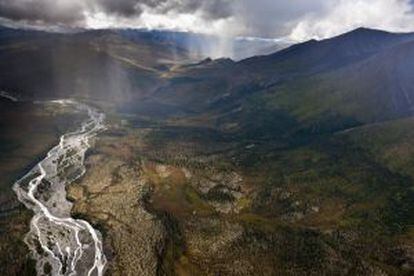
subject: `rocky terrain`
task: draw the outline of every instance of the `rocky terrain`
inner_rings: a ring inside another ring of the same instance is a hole
[[[344,152],[328,152],[319,148],[316,144],[294,149],[286,149],[273,153],[266,144],[241,146],[238,141],[205,135],[213,130],[188,128],[192,130],[189,136],[181,120],[180,127],[169,124],[162,127],[158,125],[134,126],[135,119],[118,118],[110,122],[110,128],[100,138],[88,158],[88,172],[83,180],[69,188],[70,197],[75,203],[73,215],[86,218],[100,228],[104,234],[105,248],[110,261],[108,275],[229,275],[272,275],[276,272],[285,275],[320,275],[320,273],[370,275],[409,275],[413,268],[412,242],[409,233],[393,228],[392,224],[384,225],[386,214],[377,213],[377,208],[396,208],[383,201],[383,191],[364,187],[363,183],[380,172],[362,154],[357,161],[346,152],[352,149],[351,145],[334,145],[338,149],[344,147]],[[397,185],[402,200],[391,204],[403,204],[409,195],[404,195],[405,180],[397,175],[385,173],[374,185]],[[331,162],[337,158],[344,160],[337,167],[352,176],[352,181],[337,171],[327,176],[325,169],[335,169]],[[352,161],[361,164],[360,171],[354,169]],[[370,223],[373,230],[366,229],[365,223]],[[372,199],[367,204],[365,196]]]
[[[165,231],[161,222],[158,218],[147,211],[145,207],[145,200],[150,188],[147,181],[142,176],[140,163],[136,160],[125,160],[123,156],[116,156],[113,151],[115,144],[110,139],[101,142],[98,153],[92,153],[87,162],[89,169],[87,174],[82,182],[69,188],[69,198],[76,202],[73,212],[76,216],[86,217],[94,223],[102,227],[104,235],[106,251],[111,263],[108,269],[108,273],[114,275],[156,275],[159,269],[158,259],[163,249],[163,241],[165,237]]]

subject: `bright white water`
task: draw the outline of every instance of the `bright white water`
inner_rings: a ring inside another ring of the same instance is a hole
[[[0,97],[7,99],[10,101],[15,102],[19,101],[18,100],[17,98],[4,91],[0,91]]]
[[[35,213],[30,225],[30,231],[26,236],[25,240],[37,262],[36,267],[38,275],[79,275],[98,276],[103,275],[106,262],[105,256],[103,252],[101,236],[87,221],[72,218],[70,213],[72,205],[66,198],[66,186],[81,177],[85,172],[84,160],[86,151],[90,148],[90,142],[98,133],[104,129],[104,115],[93,108],[83,104],[68,100],[50,102],[54,104],[68,106],[75,108],[80,112],[87,112],[89,118],[84,121],[78,130],[61,136],[60,143],[49,151],[46,157],[42,160],[26,175],[14,184],[14,189],[20,201]]]

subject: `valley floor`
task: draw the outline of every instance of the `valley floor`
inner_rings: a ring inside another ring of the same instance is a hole
[[[414,270],[414,231],[412,224],[414,210],[412,156],[410,146],[414,121],[410,118],[356,128],[331,134],[297,139],[290,138],[288,142],[274,138],[262,139],[236,131],[230,132],[193,118],[153,121],[134,115],[127,116],[109,111],[108,130],[101,134],[86,157],[87,173],[82,179],[68,187],[68,197],[74,203],[73,216],[86,219],[103,233],[105,255],[109,261],[105,275],[333,275],[410,275]],[[3,172],[1,229],[4,234],[1,239],[2,253],[0,257],[2,273],[6,275],[34,275],[34,265],[23,242],[32,214],[17,203],[11,191],[12,180],[32,165],[33,160],[42,156],[62,133],[81,120],[79,116],[54,109],[37,109],[35,105],[30,111],[30,122],[43,122],[30,128],[11,130],[11,126],[3,125],[9,136],[2,136],[4,146],[10,145],[10,149],[4,149],[1,161],[8,170]],[[11,147],[12,135],[19,146]],[[18,106],[14,106],[7,112],[20,111]]]
[[[60,135],[73,127],[81,119],[79,115],[64,109],[57,109],[53,106],[35,105],[29,102],[18,102],[8,99],[0,98],[0,172],[0,253],[0,275],[35,275],[35,264],[29,255],[29,251],[23,240],[29,229],[30,218],[34,215],[18,201],[12,187],[15,181],[28,172],[59,140]]]
[[[389,164],[383,161],[365,145],[358,129],[291,145],[277,144],[272,141],[235,139],[213,128],[199,127],[181,122],[165,122],[164,126],[138,123],[136,119],[112,116],[110,127],[99,139],[87,160],[87,174],[83,180],[69,188],[69,197],[75,202],[74,215],[89,220],[103,232],[106,254],[109,260],[108,275],[353,275],[410,275],[414,268],[414,233],[410,223],[413,212],[413,183],[409,173],[403,173],[401,168],[397,171]]]

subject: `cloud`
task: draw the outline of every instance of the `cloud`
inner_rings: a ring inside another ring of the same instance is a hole
[[[332,2],[330,6],[325,11],[306,15],[298,21],[292,29],[289,35],[293,40],[303,40],[311,38],[327,38],[362,26],[397,32],[414,31],[414,23],[413,0],[377,0],[373,1],[367,0],[337,0]]]
[[[102,0],[100,1],[96,1],[95,6],[96,7],[101,8],[105,13],[114,14],[121,16],[129,17],[134,16],[138,16],[140,15],[142,11],[140,3],[137,2],[139,1],[125,0]]]
[[[39,0],[35,1],[31,0],[0,0],[0,17],[11,21],[41,24],[72,25],[77,23],[83,21],[83,17],[82,13],[84,9],[84,5],[82,1],[72,0],[58,0],[54,1],[46,0]]]
[[[237,1],[237,7],[235,15],[237,20],[243,27],[243,34],[266,37],[287,37],[297,41],[301,41],[313,38],[327,38],[360,27],[367,27],[387,30],[392,31],[414,31],[414,0],[314,0],[310,1],[306,0],[292,0],[288,1],[266,0],[254,1],[243,0]]]
[[[128,27],[129,28],[169,29],[189,31],[214,34],[214,33],[225,32],[233,25],[235,26],[232,0],[211,0],[207,1],[191,0],[146,0],[142,1],[132,0],[122,0],[118,1],[110,0],[92,0],[91,8],[85,11],[85,21],[84,26],[90,28]]]
[[[305,40],[311,38],[325,38],[361,26],[384,29],[392,31],[410,31],[414,30],[413,0],[288,0],[171,0],[0,0],[0,20],[6,20],[15,24],[22,24],[40,26],[47,28],[57,26],[95,28],[121,27],[182,30],[227,36],[286,37],[297,40]]]
[[[274,37],[287,35],[290,32],[296,21],[312,13],[319,13],[325,11],[327,4],[325,4],[331,0],[314,0],[310,1],[306,0],[294,0],[284,1],[266,0],[256,1],[243,0],[237,1],[236,8],[237,11],[235,15],[244,27],[244,32],[252,36],[259,34],[265,37]]]

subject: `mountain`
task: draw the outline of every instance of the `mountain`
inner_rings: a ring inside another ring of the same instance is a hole
[[[381,51],[401,43],[414,39],[414,34],[396,34],[383,31],[366,29],[367,28],[360,28],[348,33],[340,35],[336,37],[320,41],[312,40],[299,44],[265,57],[254,57],[241,62],[242,64],[253,67],[259,70],[259,74],[263,74],[267,68],[272,69],[277,66],[279,70],[289,70],[289,65],[292,66],[292,73],[297,73],[301,72],[310,74],[315,73],[319,73],[328,70],[333,70],[342,66],[365,59]],[[281,72],[286,74],[286,71]]]
[[[247,274],[280,275],[336,274],[341,275],[411,275],[414,265],[412,224],[414,220],[412,153],[412,111],[414,34],[396,34],[363,28],[326,40],[305,42],[266,56],[254,57],[240,61],[226,59],[206,60],[189,65],[177,65],[164,74],[165,83],[139,102],[129,104],[122,110],[135,117],[133,124],[138,127],[154,124],[150,134],[146,133],[139,148],[157,164],[162,164],[174,172],[180,168],[198,168],[190,183],[191,191],[181,186],[173,175],[165,182],[154,176],[155,198],[152,206],[173,216],[183,228],[185,239],[184,260],[172,261],[179,271],[199,271],[208,266],[209,272],[230,275],[241,270]],[[217,215],[222,223],[213,220],[213,214],[248,205],[240,211],[228,211],[227,215]],[[219,238],[221,251],[199,250],[211,246]],[[235,171],[245,180],[238,186]],[[208,206],[215,208],[209,216]]]
[[[184,60],[188,59],[188,52],[149,40],[133,42],[124,39],[115,32],[111,31],[93,31],[70,34],[49,33],[33,31],[19,31],[7,29],[2,29],[0,36],[6,38],[1,40],[0,56],[2,61],[0,65],[0,87],[4,90],[9,91],[29,97],[57,97],[73,95],[79,95],[118,100],[134,96],[129,85],[136,84],[134,91],[143,91],[155,85],[154,81],[175,59]]]
[[[29,96],[41,96],[80,95],[117,101],[123,110],[148,112],[148,108],[159,114],[219,112],[225,113],[248,104],[251,98],[265,98],[268,105],[275,104],[273,108],[280,109],[297,119],[306,121],[306,125],[319,124],[318,120],[327,114],[355,124],[385,120],[410,115],[412,111],[412,92],[411,63],[413,34],[407,33],[399,34],[361,28],[333,38],[320,41],[313,40],[292,46],[267,56],[258,56],[236,62],[228,59],[210,60],[191,64],[195,56],[185,47],[189,34],[158,31],[149,32],[130,30],[102,30],[68,34],[47,33],[35,31],[20,31],[4,28],[0,32],[1,41],[0,56],[3,61],[0,65],[0,88]]]
[[[120,29],[115,31],[125,38],[139,43],[142,40],[148,40],[162,44],[167,44],[174,47],[187,50],[194,58],[203,59],[208,57],[213,58],[230,58],[236,60],[241,60],[252,56],[269,54],[277,51],[289,46],[291,42],[281,39],[269,39],[245,37],[232,38],[228,37],[219,37],[211,35],[198,34],[187,32],[152,30]]]
[[[411,114],[411,96],[412,79],[410,75],[412,64],[411,58],[413,49],[414,34],[395,34],[376,30],[359,29],[330,39],[319,41],[310,41],[296,45],[267,56],[254,57],[238,62],[224,64],[212,62],[183,67],[171,72],[171,79],[168,85],[161,88],[155,93],[157,101],[163,101],[173,105],[192,106],[199,110],[218,109],[230,110],[236,106],[249,101],[249,97],[265,97],[267,103],[275,103],[275,108],[281,108],[301,119],[314,119],[326,113],[335,113],[355,122],[370,122],[404,116]]]
[[[0,65],[0,85],[3,89],[25,94],[30,96],[37,95],[51,96],[79,94],[88,94],[92,96],[124,98],[134,97],[138,94],[144,94],[155,87],[154,79],[160,79],[160,76],[172,66],[194,62],[205,58],[207,53],[221,42],[217,38],[210,36],[178,32],[137,30],[129,29],[85,31],[67,34],[28,30],[13,29],[2,27],[0,31],[0,56],[3,61]],[[255,54],[261,51],[262,47],[279,47],[273,42],[259,40],[255,41],[239,40],[227,41],[242,55]],[[136,82],[139,91],[132,91],[127,85],[132,82]]]
[[[304,78],[298,81],[284,84],[280,89],[275,88],[275,97],[280,99],[279,104],[286,103],[286,108],[292,108],[297,115],[302,118],[309,118],[324,112],[335,112],[343,116],[352,117],[356,120],[365,123],[383,121],[413,115],[413,81],[410,73],[414,68],[414,41],[408,41],[380,51],[366,59],[350,64],[332,72],[325,73]],[[298,97],[306,101],[306,107],[301,103],[293,101],[292,97]]]

